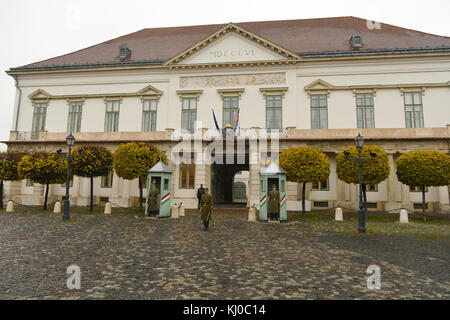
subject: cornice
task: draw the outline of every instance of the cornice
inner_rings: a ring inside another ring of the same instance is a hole
[[[87,66],[65,66],[46,68],[22,69],[12,69],[5,72],[11,76],[21,75],[65,73],[95,72],[110,71],[133,70],[145,70],[149,69],[153,70],[192,69],[227,69],[243,67],[252,67],[290,65],[295,65],[304,62],[312,62],[355,61],[389,59],[400,59],[426,57],[450,57],[450,52],[440,52],[438,53],[425,53],[403,54],[390,54],[350,57],[331,57],[307,58],[288,60],[262,61],[235,62],[229,63],[210,63],[200,64],[168,65],[163,64],[153,65],[142,64],[128,65],[115,65],[101,66],[97,65]]]
[[[338,90],[352,90],[355,97],[356,93],[367,92],[371,92],[375,94],[378,89],[398,89],[403,96],[403,92],[412,91],[416,91],[420,90],[424,96],[425,92],[425,88],[435,88],[450,87],[450,82],[440,83],[422,83],[402,84],[380,85],[362,85],[340,86],[335,86],[331,84],[320,79],[319,79],[304,87],[304,89],[307,93],[309,98],[310,94],[321,93],[325,93],[329,95],[331,91]]]

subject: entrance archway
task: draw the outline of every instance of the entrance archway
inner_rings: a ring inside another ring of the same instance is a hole
[[[215,163],[211,165],[211,185],[212,193],[214,200],[215,204],[233,204],[234,178],[238,172],[249,172],[248,156],[246,159],[245,164],[237,164],[237,160],[232,164],[219,164]],[[241,202],[246,204],[246,201]]]

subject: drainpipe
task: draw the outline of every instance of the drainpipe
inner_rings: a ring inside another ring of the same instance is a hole
[[[14,75],[15,82],[15,86],[16,88],[19,92],[18,103],[17,107],[17,111],[15,125],[15,131],[17,131],[18,125],[19,114],[20,110],[21,102],[22,91],[19,86],[18,79],[17,75]]]

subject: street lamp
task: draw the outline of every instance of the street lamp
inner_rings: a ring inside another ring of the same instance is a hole
[[[75,137],[74,137],[71,132],[66,138],[66,142],[69,148],[68,156],[67,161],[68,162],[67,169],[67,170],[66,193],[64,203],[64,207],[63,220],[69,220],[70,218],[69,214],[70,202],[69,198],[70,178],[70,173],[71,153],[71,148],[74,146],[75,142]]]
[[[365,215],[363,201],[362,175],[362,161],[361,152],[364,145],[364,138],[358,132],[358,136],[355,139],[354,143],[358,152],[358,165],[359,173],[358,171],[359,177],[359,200],[358,223],[358,230],[361,234],[366,232],[365,221]]]

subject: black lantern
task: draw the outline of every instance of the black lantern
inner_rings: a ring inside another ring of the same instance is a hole
[[[356,148],[361,149],[363,147],[364,143],[364,139],[360,134],[359,132],[358,135],[355,139],[354,141]]]
[[[70,173],[71,153],[71,148],[74,146],[75,142],[75,137],[74,137],[71,132],[66,138],[66,142],[68,147],[69,147],[68,153],[67,164],[67,174],[66,189],[66,193],[64,203],[64,207],[63,220],[69,220],[70,218],[69,212],[70,204],[69,198],[70,178]]]

